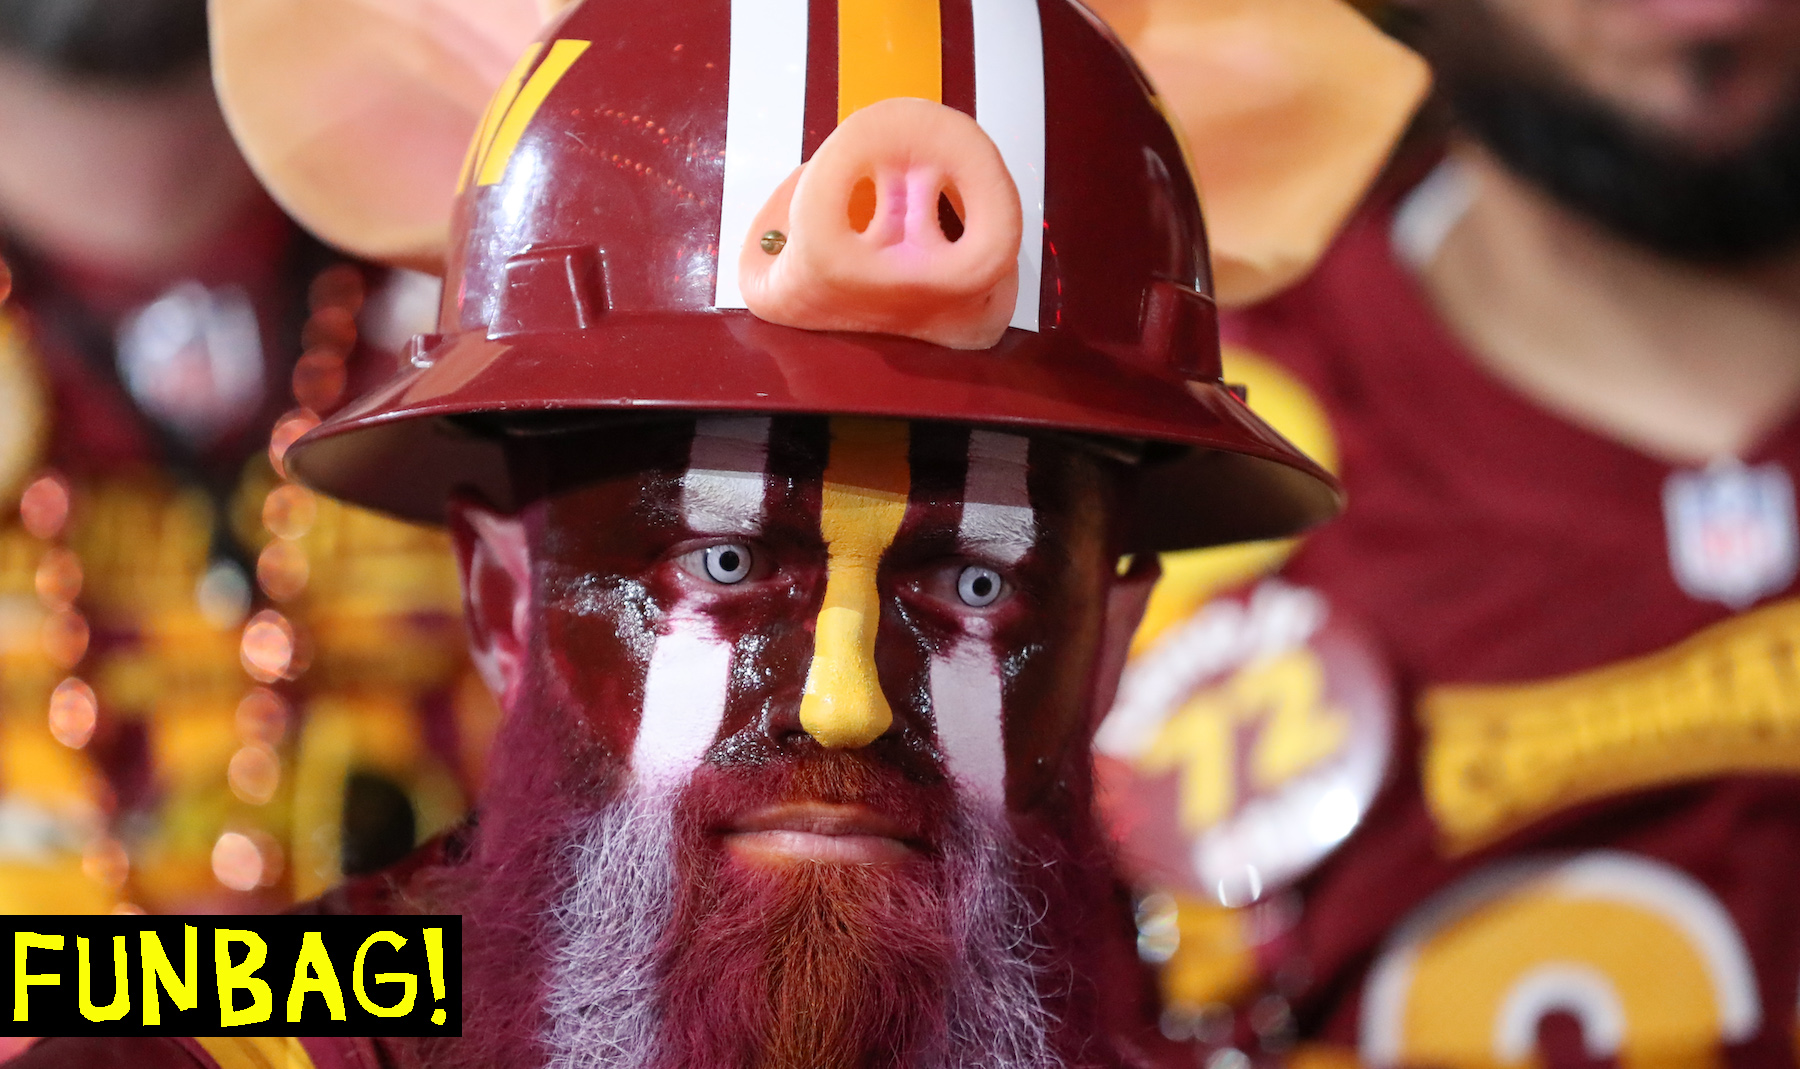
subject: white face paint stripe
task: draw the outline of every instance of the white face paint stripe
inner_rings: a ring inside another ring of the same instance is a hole
[[[690,465],[682,480],[682,504],[685,522],[694,532],[708,534],[754,533],[761,527],[766,489],[766,468],[770,420],[766,417],[709,417],[698,420],[690,455]]]
[[[996,806],[1004,803],[1005,768],[1003,687],[998,655],[987,621],[970,621],[964,634],[931,660],[929,681],[937,737],[951,775],[968,790]],[[971,432],[959,539],[966,553],[1014,565],[1030,551],[1036,536],[1035,516],[1029,502],[1028,477],[1029,439],[1018,435],[979,430]]]
[[[1035,543],[1036,529],[1027,484],[1028,439],[1019,435],[977,430],[970,433],[963,511],[959,534],[964,551],[993,558],[1004,564],[1017,564]]]
[[[638,779],[646,785],[666,785],[684,780],[698,765],[720,732],[728,696],[733,649],[714,629],[709,616],[685,601],[672,608],[664,632],[657,637],[645,676],[643,710],[631,760]],[[762,417],[723,417],[699,419],[690,451],[690,465],[682,480],[682,504],[686,526],[700,533],[751,534],[759,530],[765,506],[767,453],[770,419]]]
[[[946,653],[931,658],[929,681],[937,738],[951,776],[973,795],[996,806],[1004,803],[1005,759],[1002,731],[1002,682],[995,652],[988,636],[965,635],[954,642]]]
[[[1023,221],[1019,262],[1019,291],[1011,326],[1035,332],[1039,329],[1045,186],[1045,118],[1043,40],[1037,0],[971,0],[977,121],[998,146],[1021,197]]]
[[[709,620],[697,613],[679,609],[668,618],[668,631],[657,638],[646,675],[642,715],[631,761],[639,781],[649,787],[682,781],[695,769],[718,736],[725,709],[733,650],[712,628]]]
[[[754,217],[782,181],[802,162],[808,34],[808,0],[732,0],[731,9],[728,105],[715,307],[745,308],[738,277],[738,259]]]

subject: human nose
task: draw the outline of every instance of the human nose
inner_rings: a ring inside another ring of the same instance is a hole
[[[832,444],[822,492],[821,530],[828,552],[826,589],[815,627],[814,650],[800,704],[800,726],[825,748],[855,748],[868,745],[892,727],[893,712],[881,687],[874,656],[881,609],[877,577],[881,558],[898,533],[909,496],[906,423],[838,418],[831,421]]]

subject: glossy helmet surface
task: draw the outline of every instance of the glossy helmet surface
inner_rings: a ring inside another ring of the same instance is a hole
[[[302,480],[325,492],[413,519],[440,521],[449,491],[470,485],[502,508],[511,504],[500,437],[449,417],[565,411],[822,413],[952,421],[1146,443],[1131,548],[1148,552],[1291,534],[1331,515],[1340,501],[1333,479],[1258,419],[1220,380],[1218,335],[1198,199],[1181,146],[1142,75],[1109,31],[1071,0],[685,0],[661,4],[582,3],[556,22],[503,86],[471,150],[456,209],[439,332],[414,339],[395,379],[328,420],[291,449],[288,463]],[[999,344],[971,352],[883,334],[802,330],[762,321],[744,308],[736,268],[756,211],[847,115],[875,99],[923,96],[973,116],[1001,152],[1024,206],[1017,305]]]

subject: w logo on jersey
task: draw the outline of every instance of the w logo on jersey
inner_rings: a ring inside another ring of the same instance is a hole
[[[1672,569],[1681,588],[1695,599],[1719,601],[1738,609],[1785,588],[1793,581],[1800,558],[1800,540],[1797,536],[1793,484],[1787,472],[1776,463],[1750,467],[1727,459],[1698,472],[1674,472],[1664,485],[1664,506]]]

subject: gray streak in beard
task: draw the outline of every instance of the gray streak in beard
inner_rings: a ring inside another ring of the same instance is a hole
[[[674,897],[672,851],[672,795],[631,792],[592,818],[584,838],[570,848],[574,879],[551,920],[558,937],[545,1008],[550,1024],[545,1041],[549,1069],[642,1069],[650,1064],[657,1030],[657,945],[672,912]]]
[[[968,874],[963,880],[960,941],[963,951],[948,991],[943,1055],[929,1063],[940,1069],[1055,1069],[1061,1062],[1051,1051],[1047,1037],[1052,1020],[1044,1004],[1043,975],[1036,958],[1047,949],[1035,937],[1044,912],[1033,908],[1019,875],[1021,847],[997,816],[975,824],[966,824],[951,849],[964,855],[956,870]]]
[[[674,909],[673,792],[630,792],[593,819],[583,840],[572,848],[573,880],[553,918],[558,944],[546,1006],[550,1024],[545,1043],[551,1069],[643,1069],[653,1064],[657,1035],[659,941]],[[1051,1016],[1045,1005],[1037,930],[1043,913],[1033,906],[1019,872],[1025,860],[1015,838],[997,816],[965,819],[944,849],[946,869],[955,875],[962,952],[946,992],[946,1035],[914,1061],[915,1069],[1056,1069],[1061,1063],[1048,1044]]]

